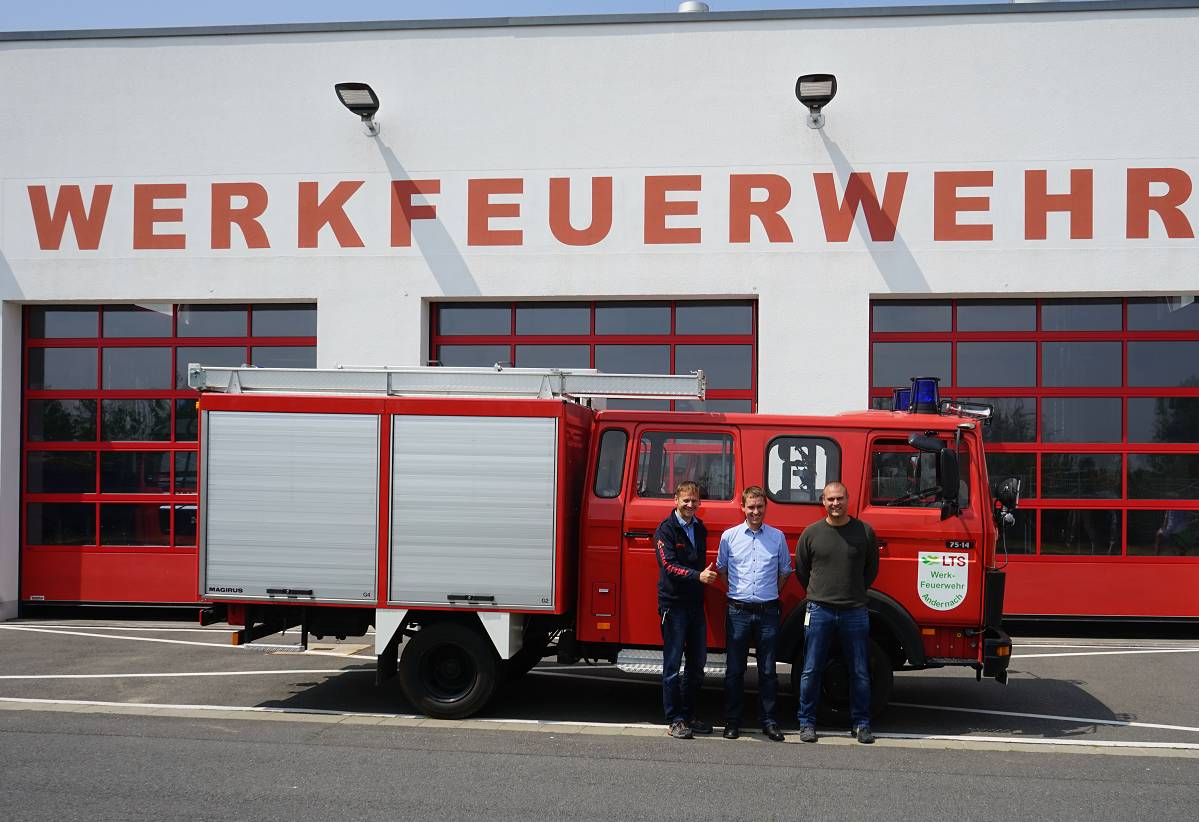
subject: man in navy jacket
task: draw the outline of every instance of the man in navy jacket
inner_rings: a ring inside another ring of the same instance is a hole
[[[704,524],[695,514],[700,504],[700,492],[697,483],[686,481],[676,486],[675,509],[658,527],[654,536],[655,549],[660,571],[658,589],[658,605],[663,641],[663,705],[669,733],[673,738],[690,739],[694,733],[710,734],[713,726],[695,716],[697,696],[703,680],[707,646],[704,607],[704,587],[719,578],[713,564],[705,565],[707,534]],[[685,655],[686,662],[683,676],[679,669]]]

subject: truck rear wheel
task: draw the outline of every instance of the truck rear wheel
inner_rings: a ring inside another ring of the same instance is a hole
[[[831,654],[826,663],[821,684],[821,691],[816,711],[818,721],[822,724],[848,726],[851,721],[849,672],[838,650]],[[893,685],[893,669],[888,655],[876,641],[871,639],[869,645],[869,666],[871,678],[871,720],[876,720],[885,712]],[[791,683],[793,693],[798,701],[804,657],[802,644],[792,664]]]
[[[500,667],[499,661],[488,639],[479,631],[457,622],[436,622],[421,628],[406,645],[399,660],[399,679],[402,690],[417,711],[434,718],[455,719],[471,715],[483,708],[495,691]]]

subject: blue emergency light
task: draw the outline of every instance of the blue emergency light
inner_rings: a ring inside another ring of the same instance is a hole
[[[913,377],[909,409],[915,413],[938,413],[939,407],[939,394],[938,389],[939,377]]]
[[[910,388],[902,388],[893,390],[893,411],[908,411],[910,407],[912,392]]]

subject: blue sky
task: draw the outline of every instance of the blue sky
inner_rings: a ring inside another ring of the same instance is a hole
[[[10,31],[181,26],[340,21],[624,13],[669,12],[677,10],[678,0],[569,0],[560,3],[547,0],[409,0],[344,0],[335,3],[328,0],[105,0],[42,0],[32,3],[21,0],[0,0],[0,31]],[[826,7],[942,4],[969,0],[780,0],[707,0],[713,11]]]

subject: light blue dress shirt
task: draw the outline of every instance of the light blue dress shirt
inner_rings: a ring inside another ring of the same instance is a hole
[[[725,531],[721,537],[716,568],[723,573],[727,572],[729,598],[744,602],[759,603],[772,601],[779,598],[778,577],[786,577],[792,573],[792,562],[785,537],[780,530],[764,523],[756,533],[743,523]]]
[[[677,522],[683,530],[693,548],[695,547],[694,524],[694,517],[689,521],[685,521],[676,510],[674,515]]]

